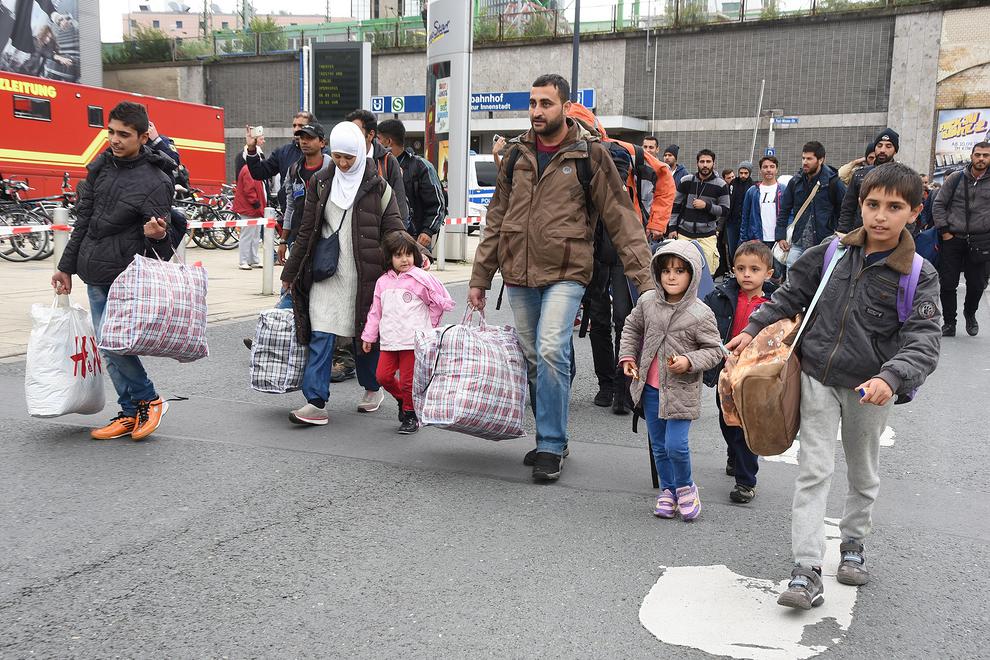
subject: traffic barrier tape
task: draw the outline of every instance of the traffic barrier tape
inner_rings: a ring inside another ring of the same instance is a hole
[[[6,226],[0,226],[0,236],[5,236],[54,231],[61,231],[72,232],[72,227],[65,225],[29,224],[24,225]]]
[[[189,221],[186,227],[190,229],[206,229],[239,227],[263,225],[268,228],[275,228],[277,223],[273,220],[261,219],[243,219],[235,221]],[[20,235],[41,232],[60,231],[71,232],[73,227],[66,225],[26,224],[27,225],[0,226],[0,236]]]
[[[445,223],[447,225],[479,225],[483,224],[481,216],[468,216],[470,217],[456,218],[446,218]]]
[[[187,228],[192,229],[205,229],[256,226],[261,225],[270,228],[275,228],[277,223],[273,220],[261,218],[259,219],[241,219],[234,221],[187,221]]]

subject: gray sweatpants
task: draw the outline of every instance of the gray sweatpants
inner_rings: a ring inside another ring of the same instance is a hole
[[[848,491],[839,528],[843,539],[862,541],[871,531],[871,511],[879,491],[879,456],[880,438],[893,404],[893,399],[883,406],[859,403],[859,393],[852,389],[827,386],[802,372],[799,466],[792,508],[792,549],[795,563],[807,567],[822,566],[825,550],[825,518],[828,495],[835,465],[835,448],[841,420],[842,443],[847,465]]]
[[[245,264],[252,265],[260,263],[258,255],[259,239],[261,232],[261,225],[253,225],[240,228],[239,247],[239,264]],[[240,215],[240,219],[251,219],[250,216]]]

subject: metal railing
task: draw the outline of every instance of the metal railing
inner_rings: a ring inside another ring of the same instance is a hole
[[[370,41],[375,51],[399,48],[426,48],[428,32],[420,16],[378,19],[346,23],[335,23],[258,31],[219,31],[202,38],[172,38],[155,30],[144,30],[137,36],[120,43],[103,43],[103,62],[109,65],[130,63],[217,59],[225,57],[296,52],[304,44],[339,41]],[[953,0],[605,0],[604,0],[585,0],[582,4],[581,34],[619,33],[648,29],[673,28],[756,21],[903,6],[952,4]],[[543,40],[573,34],[573,24],[567,17],[572,13],[562,10],[535,9],[528,11],[476,16],[474,20],[474,41],[479,44],[526,40]]]

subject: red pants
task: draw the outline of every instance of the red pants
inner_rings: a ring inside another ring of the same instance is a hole
[[[413,350],[404,350],[400,351],[381,351],[375,378],[382,387],[400,402],[404,411],[413,411],[412,388],[415,359]],[[396,371],[400,375],[396,379]]]

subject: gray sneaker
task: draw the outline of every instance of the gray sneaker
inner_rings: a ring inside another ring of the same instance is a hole
[[[294,410],[289,413],[289,418],[292,423],[303,425],[324,425],[328,424],[328,414],[326,408],[318,408],[311,404],[307,404],[298,409]]]
[[[358,405],[358,411],[364,413],[368,413],[377,411],[384,400],[385,396],[383,391],[380,390],[376,392],[370,392],[366,391]]]
[[[865,566],[864,545],[856,541],[847,541],[840,544],[841,561],[836,576],[837,581],[843,584],[853,586],[860,586],[868,583],[870,578],[869,573]]]
[[[797,566],[793,569],[787,590],[782,593],[778,599],[778,605],[806,610],[821,605],[824,601],[822,577],[812,569],[801,566]]]

